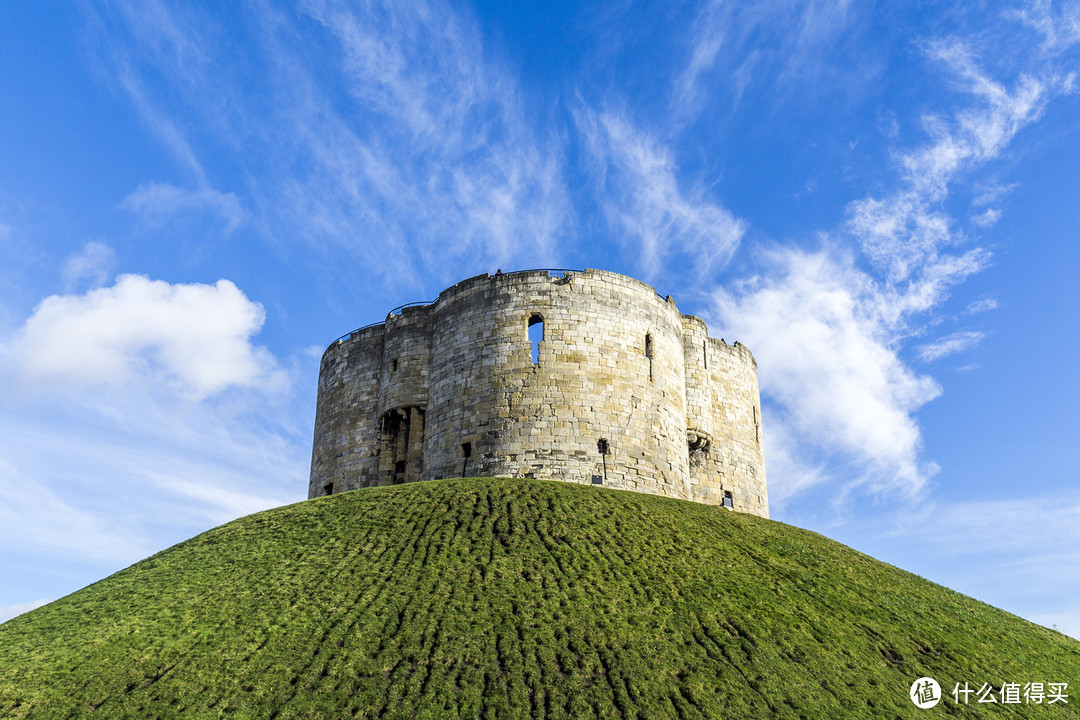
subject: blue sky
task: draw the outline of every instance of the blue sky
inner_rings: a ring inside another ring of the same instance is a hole
[[[141,2],[0,3],[0,619],[55,599],[176,542],[243,514],[304,499],[310,453],[318,359],[327,343],[404,302],[433,299],[441,289],[477,273],[535,267],[602,268],[640,277],[708,321],[712,335],[750,346],[759,364],[772,517],[822,534],[962,592],[1080,638],[1079,328],[1080,214],[1080,3],[881,4],[804,2],[576,3]]]

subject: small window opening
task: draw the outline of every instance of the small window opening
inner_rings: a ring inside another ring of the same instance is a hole
[[[704,369],[708,370],[708,358],[707,345],[707,341],[703,341],[703,355]]]
[[[531,355],[533,364],[538,366],[539,362],[539,356],[540,344],[544,339],[544,321],[542,316],[538,314],[533,314],[528,321],[528,337],[532,345]]]
[[[333,483],[326,483],[323,488],[324,494],[328,496],[333,494]]]
[[[651,382],[653,379],[653,342],[651,333],[646,333],[645,340],[645,353],[649,366],[649,378]]]
[[[723,502],[723,507],[729,508],[733,509],[733,496],[731,491],[724,491]]]
[[[391,360],[390,365],[390,369],[392,372],[396,372],[398,368],[398,360],[399,359],[395,358]]]
[[[756,406],[752,406],[753,410],[753,415],[755,430],[755,441],[760,444],[760,438],[758,416],[757,410]]]
[[[463,462],[461,474],[461,477],[467,477],[467,465],[472,453],[472,449],[471,442],[463,442],[461,447],[463,458]]]

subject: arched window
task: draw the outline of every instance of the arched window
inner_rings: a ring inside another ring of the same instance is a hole
[[[544,339],[544,321],[542,315],[538,314],[534,314],[530,316],[528,323],[528,337],[532,344],[532,349],[531,353],[533,364],[538,366],[539,362],[539,348],[540,344]]]

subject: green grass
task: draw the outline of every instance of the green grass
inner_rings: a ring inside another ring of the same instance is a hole
[[[0,718],[102,717],[369,718],[716,718],[1017,717],[1080,717],[1080,643],[867,557],[812,532],[703,505],[572,484],[528,480],[466,479],[362,490],[251,515],[202,534],[52,604],[0,625]],[[957,705],[949,695],[936,709],[918,710],[907,697],[913,679],[932,675],[948,692],[955,683],[1069,682],[1070,705]]]

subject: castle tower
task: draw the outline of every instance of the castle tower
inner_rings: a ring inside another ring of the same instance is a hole
[[[529,271],[473,277],[443,291],[435,302],[395,310],[381,323],[357,330],[330,345],[321,361],[309,498],[362,487],[459,476],[535,477],[605,486],[720,505],[768,517],[756,364],[748,349],[711,338],[702,319],[681,315],[674,302],[640,281],[614,273],[590,269],[583,271]]]

